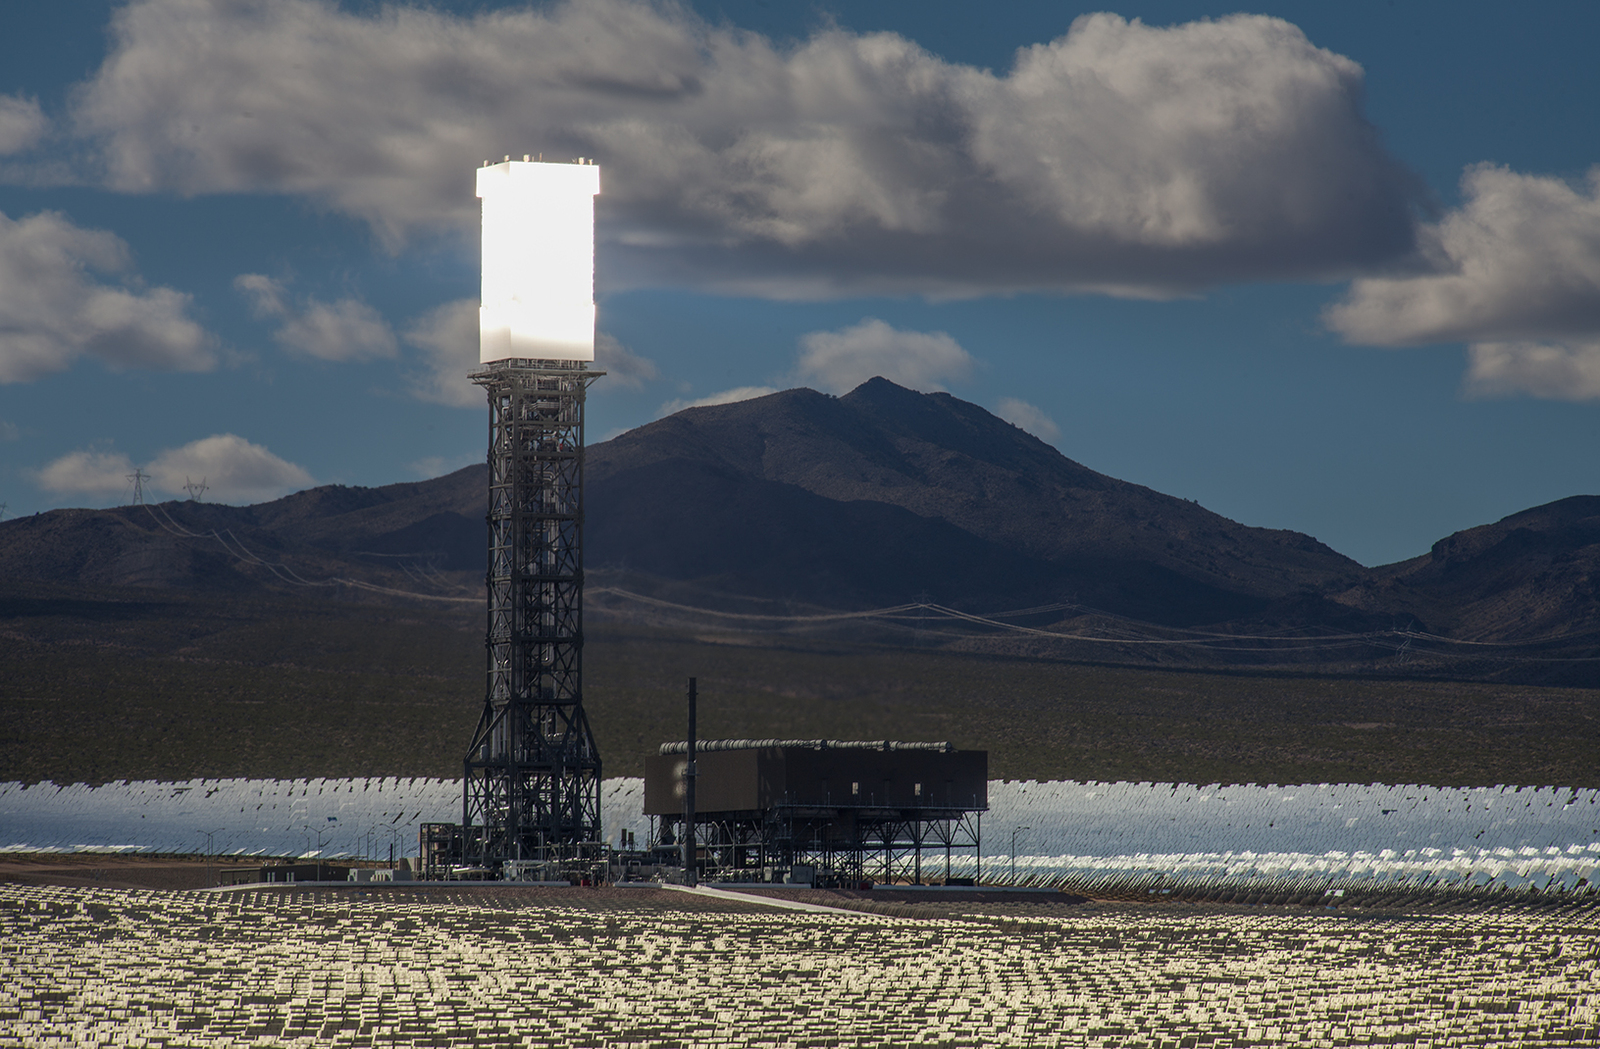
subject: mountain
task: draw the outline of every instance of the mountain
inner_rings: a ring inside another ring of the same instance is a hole
[[[1334,597],[1352,607],[1384,607],[1416,615],[1438,633],[1472,641],[1529,644],[1577,635],[1600,635],[1600,496],[1575,496],[1513,514],[1497,522],[1458,532],[1435,543],[1426,555],[1373,570],[1362,584]]]
[[[589,561],[746,593],[785,594],[832,608],[900,604],[924,592],[940,602],[976,612],[1062,600],[1173,627],[1249,618],[1300,592],[1348,588],[1365,579],[1366,569],[1302,533],[1247,527],[1185,501],[1094,472],[979,407],[942,393],[920,395],[878,377],[838,399],[800,388],[734,404],[686,410],[592,448],[587,462]]]
[[[238,507],[189,501],[98,510],[58,510],[0,523],[0,578],[95,586],[244,591],[299,588],[296,578],[321,585],[332,578],[350,578],[370,585],[415,590],[416,574],[462,573],[481,579],[484,550],[483,508],[486,468],[479,466],[429,481],[368,488],[326,485],[255,506]],[[465,580],[455,579],[448,584],[459,589]]]
[[[724,611],[748,606],[856,610],[928,600],[977,614],[1044,606],[1024,622],[1071,633],[1115,629],[1139,636],[1203,629],[1217,635],[1357,636],[1344,653],[1309,645],[1299,657],[1274,646],[1272,660],[1371,662],[1387,650],[1361,639],[1392,635],[1396,660],[1409,658],[1412,641],[1449,659],[1429,665],[1439,672],[1590,682],[1600,621],[1600,497],[1579,495],[1450,536],[1417,559],[1369,570],[1302,533],[1249,527],[1182,500],[1095,472],[979,407],[942,393],[920,394],[877,378],[838,398],[800,388],[734,404],[689,409],[587,449],[586,562],[592,580]],[[403,602],[418,594],[468,610],[483,599],[485,468],[477,465],[434,480],[368,489],[329,485],[247,508],[184,502],[103,510],[60,510],[0,524],[0,581],[356,598],[368,602]],[[1243,638],[1199,657],[1176,649],[1084,649],[1082,658],[1260,663]]]

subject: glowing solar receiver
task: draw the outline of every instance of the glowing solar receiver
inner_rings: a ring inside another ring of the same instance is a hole
[[[480,319],[480,363],[511,359],[594,361],[594,198],[600,191],[599,168],[591,163],[558,163],[506,161],[477,170],[477,194],[482,200],[482,291]]]

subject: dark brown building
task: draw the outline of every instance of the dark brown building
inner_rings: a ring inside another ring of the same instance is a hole
[[[758,872],[788,865],[814,867],[835,880],[910,878],[921,882],[923,853],[978,848],[979,814],[987,809],[987,751],[959,751],[945,743],[807,740],[711,740],[696,743],[696,837],[700,867],[709,876],[760,878]],[[663,848],[680,840],[684,815],[686,743],[670,743],[646,760],[644,811],[658,825],[657,844]]]
[[[983,810],[987,808],[987,751],[943,749],[886,742],[879,744],[765,740],[757,741],[709,741],[697,744],[697,812],[706,816],[738,812],[763,812],[776,807]],[[667,753],[646,757],[645,814],[674,817],[683,813],[685,753]]]

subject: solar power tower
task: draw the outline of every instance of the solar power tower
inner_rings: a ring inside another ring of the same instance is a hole
[[[587,386],[604,373],[588,368],[594,357],[593,198],[599,191],[599,169],[584,158],[570,164],[507,160],[478,169],[478,195],[483,199],[483,291],[480,318],[480,364],[470,378],[488,392],[489,424],[487,681],[484,707],[465,760],[462,855],[465,864],[497,868],[508,861],[567,862],[598,856],[601,840],[601,760],[583,706],[583,510],[584,412]]]

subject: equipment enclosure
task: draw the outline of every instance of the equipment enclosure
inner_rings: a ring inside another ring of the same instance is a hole
[[[943,852],[947,866],[951,849],[978,848],[978,830],[972,816],[987,809],[987,753],[912,744],[850,744],[707,741],[696,753],[696,816],[697,862],[708,876],[744,877],[740,874],[796,864],[812,865],[836,880],[909,878],[921,882],[924,851]],[[644,810],[658,826],[657,845],[667,846],[682,834],[686,754],[679,752],[646,757]],[[682,750],[682,744],[668,745],[664,750]]]
[[[835,808],[985,810],[987,806],[987,751],[879,750],[774,746],[741,750],[701,750],[697,755],[697,812],[709,818],[731,813],[760,813],[779,806]],[[648,755],[645,780],[645,815],[670,817],[682,815],[684,754]]]

